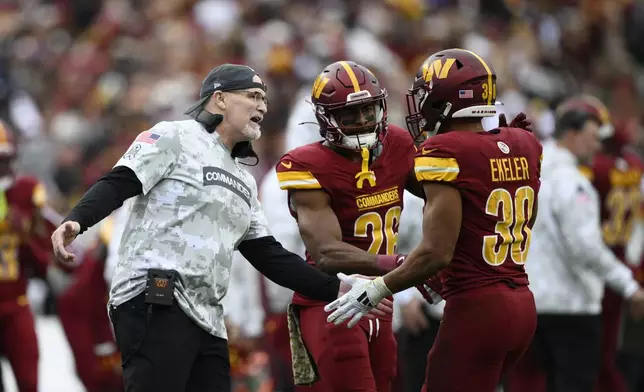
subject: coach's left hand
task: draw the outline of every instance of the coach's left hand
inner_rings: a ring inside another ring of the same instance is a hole
[[[74,221],[65,222],[55,230],[51,237],[54,254],[59,261],[66,263],[70,263],[74,261],[76,256],[74,254],[67,251],[66,247],[70,245],[79,233],[81,228],[79,223]]]

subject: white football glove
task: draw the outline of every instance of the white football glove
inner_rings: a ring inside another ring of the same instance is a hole
[[[439,303],[444,300],[441,295],[426,284],[424,284],[415,286],[417,290],[421,293],[424,299],[430,304],[435,305]]]
[[[349,319],[351,319],[346,326],[350,328],[356,325],[361,318],[375,308],[382,299],[392,295],[391,291],[387,288],[382,277],[379,277],[373,280],[366,279],[355,276],[348,276],[342,273],[338,273],[337,276],[343,282],[351,286],[351,290],[346,293],[334,301],[325,306],[325,312],[334,312],[328,316],[327,321],[338,325]]]

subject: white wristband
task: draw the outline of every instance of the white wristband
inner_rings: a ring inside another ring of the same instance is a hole
[[[393,295],[384,282],[384,280],[382,277],[378,277],[373,280],[373,284],[368,286],[367,293],[370,300],[374,306],[380,302],[385,297]]]

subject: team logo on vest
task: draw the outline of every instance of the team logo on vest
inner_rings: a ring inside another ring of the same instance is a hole
[[[226,188],[241,197],[248,205],[250,207],[251,194],[250,189],[243,181],[226,171],[216,167],[207,166],[203,168],[203,182],[205,186],[216,185]]]

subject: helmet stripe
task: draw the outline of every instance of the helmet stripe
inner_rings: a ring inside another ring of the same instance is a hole
[[[320,98],[320,96],[324,88],[329,81],[330,80],[322,75],[324,74],[320,74],[316,79],[313,85],[312,92],[312,96],[316,99]]]
[[[349,77],[355,92],[357,92],[361,91],[358,81],[355,74],[348,63],[344,61],[340,61],[339,63],[340,63],[347,73]]]
[[[471,51],[463,49],[460,49],[469,53],[478,59],[483,66],[486,71],[488,75],[488,91],[489,91],[487,99],[487,104],[490,105],[492,104],[492,98],[493,94],[492,93],[493,89],[492,72],[490,68],[482,58],[477,54]]]

